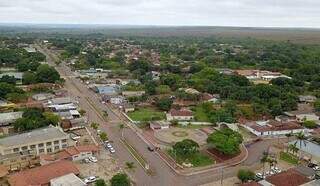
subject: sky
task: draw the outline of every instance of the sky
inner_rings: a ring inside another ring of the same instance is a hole
[[[159,25],[192,26],[231,26],[254,27],[309,27],[320,28],[320,0],[0,0],[0,23],[31,23],[54,24],[97,24],[120,25]]]

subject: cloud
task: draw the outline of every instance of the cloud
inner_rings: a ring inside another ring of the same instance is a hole
[[[316,0],[89,0],[0,0],[0,18],[1,22],[17,22],[21,23],[25,22],[32,23],[54,23],[113,24],[148,25],[210,25],[233,26],[267,26],[290,27],[320,27],[320,1]]]

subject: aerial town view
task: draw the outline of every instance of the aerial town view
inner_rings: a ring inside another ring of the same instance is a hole
[[[320,186],[320,1],[312,0],[255,1],[251,0],[185,0],[116,0],[63,0],[0,0],[0,186],[313,186]]]

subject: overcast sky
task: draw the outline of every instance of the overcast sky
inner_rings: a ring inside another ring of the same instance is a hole
[[[197,25],[220,26],[232,26],[277,27],[316,27],[320,28],[320,0],[0,0],[0,23],[34,23],[83,24],[106,24],[129,25]]]

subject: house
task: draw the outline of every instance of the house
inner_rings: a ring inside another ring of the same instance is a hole
[[[137,97],[145,95],[145,91],[123,91],[122,94],[123,96],[128,97]]]
[[[48,108],[49,108],[54,112],[65,112],[73,110],[76,110],[77,108],[77,106],[73,103],[68,103],[70,104],[56,105],[49,105]]]
[[[49,127],[38,129],[32,131],[11,136],[5,137],[0,139],[0,155],[6,155],[29,150],[33,150],[37,155],[41,154],[45,154],[59,151],[75,144],[75,142],[71,140],[69,134],[65,133],[60,127],[49,126]]]
[[[197,90],[192,88],[187,88],[183,89],[185,88],[181,88],[178,90],[183,90],[184,91],[188,94],[198,95],[201,93]]]
[[[151,121],[150,124],[150,128],[154,131],[166,129],[170,129],[169,128],[171,124],[170,122],[166,121]]]
[[[6,135],[14,133],[14,127],[12,125],[17,119],[22,118],[23,112],[10,112],[8,113],[0,113],[0,134],[2,135]]]
[[[118,90],[118,86],[113,84],[109,85],[94,85],[94,87],[92,88],[96,93],[104,95],[116,95]]]
[[[220,100],[220,96],[219,94],[215,94],[203,93],[201,97],[202,101],[207,102],[216,103]]]
[[[168,121],[176,120],[179,121],[189,121],[193,119],[194,117],[192,111],[188,109],[183,108],[183,109],[178,110],[174,109],[171,109],[166,115]]]
[[[125,104],[124,106],[123,104],[123,109],[125,113],[131,112],[135,111],[135,109],[134,105],[129,104]]]
[[[28,47],[24,47],[25,50],[29,53],[35,53],[36,51],[37,50],[33,47],[29,46]]]
[[[50,180],[50,186],[86,186],[87,184],[82,181],[82,180],[73,173],[69,173],[71,174],[64,175]]]
[[[40,160],[39,158],[33,151],[29,150],[30,151],[26,151],[9,154],[4,155],[0,155],[0,164],[10,171],[14,171],[21,170],[26,168],[30,168],[40,164]]]
[[[54,98],[50,100],[49,100],[47,104],[50,105],[62,105],[75,103],[75,102],[72,98],[68,97],[60,97],[58,98]]]
[[[319,116],[318,116],[314,113],[310,113],[306,114],[297,114],[296,116],[296,120],[301,123],[305,121],[319,121]]]
[[[49,93],[40,93],[38,94],[34,94],[32,97],[33,100],[38,101],[43,101],[54,98],[54,95]]]
[[[56,162],[38,167],[32,169],[26,170],[21,171],[10,176],[9,177],[8,181],[10,185],[17,186],[45,186],[50,184],[50,181],[56,178],[73,173],[73,174],[77,175],[81,174],[79,170],[73,162],[64,160],[61,160]]]
[[[284,135],[290,133],[308,132],[310,131],[309,129],[305,129],[300,125],[296,122],[279,122],[275,120],[268,120],[266,121],[252,121],[243,123],[242,126],[252,133],[257,136],[267,136]]]
[[[283,172],[266,177],[265,181],[275,186],[299,186],[308,182],[311,181],[310,179],[305,176],[301,174],[297,171],[293,169],[288,169],[287,171],[283,171]]]
[[[302,175],[303,175],[312,180],[313,179],[315,178],[316,172],[315,170],[309,167],[303,166],[304,165],[299,165],[293,168],[293,169]]]
[[[13,124],[17,119],[22,118],[23,112],[19,112],[21,111],[17,112],[12,112],[4,113],[0,113],[0,126],[5,126]]]
[[[45,154],[40,156],[40,160],[42,165],[43,165],[54,162],[55,161],[63,160],[76,161],[80,161],[90,157],[94,155],[99,152],[99,147],[95,145],[84,145],[80,146],[71,146],[62,150],[63,151],[58,152],[54,154],[48,155]]]
[[[299,98],[299,102],[304,103],[308,103],[306,104],[313,103],[317,100],[317,97],[310,95],[300,95]]]
[[[156,71],[151,71],[152,79],[155,80],[159,80],[161,75],[161,73]]]

